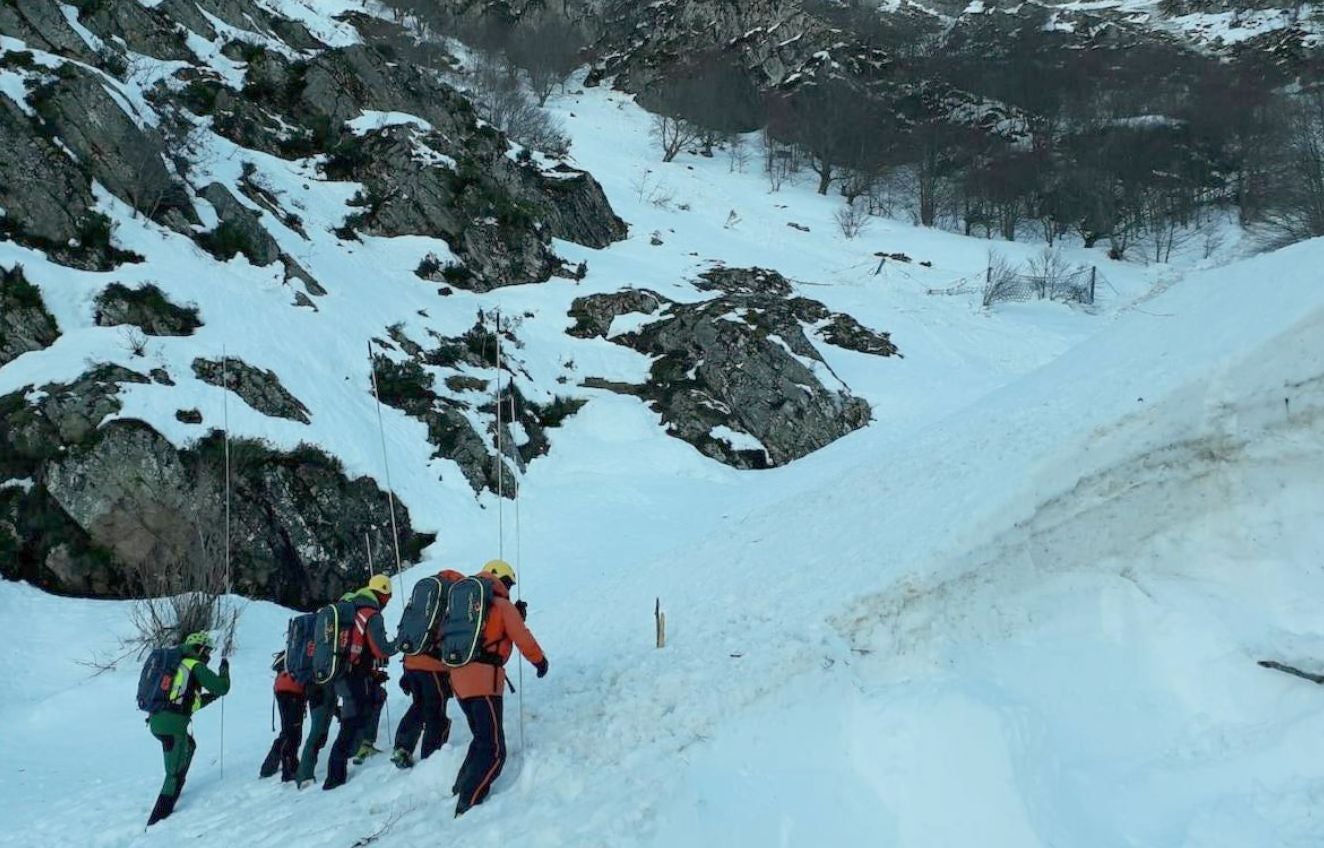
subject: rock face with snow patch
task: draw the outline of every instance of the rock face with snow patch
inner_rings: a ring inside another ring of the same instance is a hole
[[[11,270],[0,269],[0,367],[27,352],[42,349],[51,345],[59,337],[59,329],[54,319],[46,310],[39,291],[26,280],[21,267],[16,267]]]
[[[169,577],[188,557],[198,556],[199,539],[215,540],[224,515],[223,438],[216,432],[185,449],[177,449],[145,422],[122,419],[102,423],[122,407],[117,396],[122,383],[146,384],[146,377],[116,366],[101,366],[68,384],[43,386],[39,399],[28,403],[26,390],[0,398],[0,482],[18,480],[20,485],[0,486],[0,574],[61,593],[105,597],[133,596],[148,590],[176,591]],[[232,477],[232,563],[235,591],[307,609],[360,584],[370,569],[362,554],[365,533],[377,549],[389,548],[391,522],[387,497],[369,478],[348,479],[338,461],[311,447],[282,454],[255,440],[234,440],[230,446]],[[432,538],[412,531],[406,509],[396,504],[402,554],[412,560]]]
[[[116,326],[127,325],[137,327],[145,334],[156,336],[189,336],[202,325],[196,308],[179,306],[171,303],[157,287],[149,284],[133,290],[116,282],[107,287],[96,299],[95,323],[99,326]]]
[[[379,399],[426,424],[429,442],[436,447],[435,457],[455,462],[476,495],[485,489],[512,499],[518,492],[519,483],[512,465],[522,473],[530,462],[550,451],[549,429],[557,427],[582,407],[584,400],[556,396],[547,403],[530,401],[510,377],[519,368],[508,354],[502,360],[501,423],[498,429],[497,401],[488,378],[471,375],[475,372],[493,375],[497,366],[497,337],[481,317],[467,333],[455,338],[434,337],[435,347],[428,349],[394,329],[390,340],[405,353],[404,360],[378,353],[374,361]],[[513,332],[503,327],[503,344],[507,350],[518,349],[519,341]],[[451,371],[438,385],[437,376]],[[497,459],[499,442],[501,459]]]
[[[32,119],[7,97],[0,96],[0,167],[0,238],[8,238],[44,251],[51,259],[73,267],[107,271],[128,256],[110,246],[111,223],[105,216],[96,211],[90,178],[74,166],[64,151],[53,141],[36,132]]]
[[[222,386],[234,392],[250,406],[265,415],[292,420],[307,424],[310,420],[307,407],[288,391],[281,383],[278,376],[272,371],[259,369],[233,357],[227,361],[198,358],[191,363],[194,373],[201,381],[217,386]]]
[[[635,290],[576,299],[570,314],[578,320],[571,334],[607,337],[612,321],[621,314],[640,313],[657,317],[634,330],[610,336],[610,340],[655,358],[646,384],[630,392],[649,399],[672,435],[685,440],[710,457],[742,469],[780,466],[806,455],[867,424],[872,414],[867,402],[850,394],[805,335],[806,326],[814,327],[824,341],[883,356],[898,354],[886,335],[865,329],[848,316],[833,314],[819,302],[791,296],[792,283],[775,272],[755,268],[711,270],[698,280],[699,289],[722,292],[718,297],[696,303],[675,303],[651,291]]]
[[[57,136],[95,180],[138,211],[180,232],[186,232],[197,219],[184,185],[165,163],[165,141],[155,129],[138,125],[108,91],[102,79],[91,72],[66,63],[59,68],[54,79],[40,85],[29,95],[29,101],[47,130]]]

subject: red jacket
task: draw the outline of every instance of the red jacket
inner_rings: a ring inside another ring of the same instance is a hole
[[[456,696],[462,699],[503,694],[506,684],[505,665],[512,652],[512,645],[519,648],[522,655],[534,665],[544,660],[544,653],[510,600],[508,590],[501,581],[486,574],[479,574],[480,579],[486,579],[492,585],[494,597],[483,634],[483,651],[499,655],[501,666],[476,661],[451,670],[451,684]]]

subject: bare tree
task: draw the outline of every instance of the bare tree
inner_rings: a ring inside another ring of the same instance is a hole
[[[1319,236],[1324,235],[1324,92],[1315,91],[1301,96],[1290,106],[1287,134],[1280,161],[1269,181],[1272,187],[1262,218],[1262,231],[1269,246],[1276,247]]]
[[[662,162],[671,162],[682,150],[698,141],[703,135],[702,129],[686,120],[662,114],[655,114],[652,121],[652,136],[662,150]]]
[[[522,88],[516,70],[497,51],[486,51],[482,53],[472,73],[473,94],[485,119],[505,132],[515,141],[527,147],[562,156],[568,150],[569,142],[554,118],[540,107]]]
[[[525,71],[532,91],[540,107],[544,105],[551,94],[577,66],[584,41],[578,30],[564,17],[545,11],[522,17],[513,32],[506,52],[511,61]]]
[[[1046,246],[1041,252],[1028,261],[1030,275],[1039,289],[1039,298],[1057,299],[1066,283],[1078,273],[1078,269],[1072,267],[1060,249]]]
[[[769,126],[772,133],[803,148],[808,155],[810,168],[818,175],[817,192],[823,195],[840,178],[842,169],[868,170],[873,164],[879,151],[878,128],[882,123],[875,106],[868,97],[841,81],[831,80],[797,90],[794,94],[771,97],[767,105]]]
[[[987,308],[995,303],[1015,298],[1018,287],[1018,276],[1015,269],[1005,257],[995,251],[990,251],[988,256],[984,286],[982,292],[982,307]]]

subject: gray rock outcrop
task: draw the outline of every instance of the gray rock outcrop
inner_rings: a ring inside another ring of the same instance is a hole
[[[778,467],[810,453],[869,423],[872,411],[864,400],[850,395],[805,334],[812,327],[826,342],[885,357],[898,354],[886,335],[869,330],[848,316],[832,313],[817,301],[792,296],[793,285],[778,273],[761,269],[720,269],[705,273],[695,285],[702,290],[721,292],[718,297],[695,303],[677,303],[648,290],[631,290],[576,299],[569,313],[577,322],[568,332],[581,337],[606,337],[615,317],[635,312],[656,317],[637,329],[611,336],[612,341],[653,357],[648,381],[643,386],[617,387],[599,379],[590,384],[644,397],[661,417],[669,433],[692,444],[704,454],[738,468]]]
[[[53,344],[60,334],[58,325],[46,309],[39,290],[26,280],[20,265],[10,270],[0,269],[0,367],[27,352],[43,349]]]
[[[144,422],[125,419],[103,422],[121,408],[117,395],[121,382],[145,383],[146,377],[116,366],[102,366],[68,384],[46,385],[31,404],[28,389],[0,398],[0,481],[18,481],[0,488],[0,574],[64,594],[123,597],[166,586],[196,564],[198,556],[214,556],[224,516],[224,439],[217,432],[184,449],[176,448]],[[368,478],[349,479],[337,461],[308,446],[284,454],[252,440],[231,440],[231,563],[235,591],[306,609],[360,585],[374,566],[365,561],[362,542],[367,534],[378,550],[391,547],[388,497]],[[407,510],[395,504],[402,554],[411,562],[433,537],[413,531]]]
[[[65,17],[60,4],[54,0],[23,0],[23,2],[0,2],[0,32],[21,40],[30,46],[55,54],[74,57],[87,62],[95,62],[95,57],[91,48],[73,28]]]
[[[133,290],[114,282],[97,296],[94,320],[98,326],[113,326],[128,325],[137,327],[147,335],[158,336],[188,336],[202,326],[196,307],[183,307],[171,303],[157,287],[149,284]]]
[[[53,261],[87,270],[109,270],[130,256],[114,248],[110,241],[110,221],[96,211],[90,179],[72,163],[68,156],[56,143],[36,132],[32,122],[8,97],[0,97],[0,173],[0,238],[9,238],[45,252]]]
[[[30,93],[29,102],[49,132],[54,133],[96,180],[139,212],[181,232],[187,232],[197,217],[184,185],[166,165],[164,140],[155,129],[139,125],[106,90],[104,80],[91,72],[67,62],[59,68],[55,77]]]
[[[257,411],[269,416],[288,419],[307,424],[310,420],[306,406],[284,388],[275,372],[256,368],[238,359],[231,358],[227,361],[197,358],[191,363],[194,374],[204,382],[229,389]]]

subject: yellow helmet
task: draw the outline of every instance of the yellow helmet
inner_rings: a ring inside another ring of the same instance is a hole
[[[392,595],[392,588],[390,578],[382,574],[372,575],[366,587],[377,594],[388,595]]]
[[[516,583],[516,574],[512,566],[503,560],[495,559],[486,563],[481,571],[490,574],[500,580],[508,580],[512,585]]]

